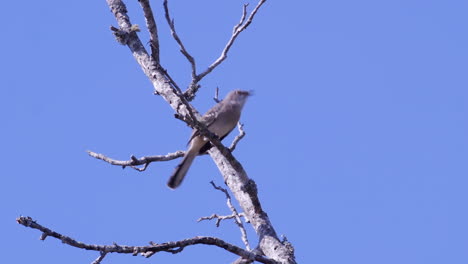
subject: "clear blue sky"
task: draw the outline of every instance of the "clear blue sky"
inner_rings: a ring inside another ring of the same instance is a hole
[[[260,199],[278,233],[286,235],[295,247],[299,263],[413,264],[468,263],[468,178],[468,28],[468,1],[395,0],[389,1],[322,1],[268,1],[250,28],[241,35],[225,63],[204,80],[194,105],[204,112],[213,104],[212,97],[218,85],[223,96],[230,90],[240,88],[255,91],[242,116],[247,135],[234,153],[258,185]],[[112,166],[88,156],[85,151],[92,150],[120,159],[128,159],[131,154],[138,156],[164,154],[184,148],[191,129],[172,117],[173,111],[160,97],[152,95],[152,88],[127,48],[116,43],[109,29],[116,22],[104,1],[4,1],[2,23],[0,95],[2,172],[0,216],[2,263],[91,263],[98,254],[66,246],[54,239],[39,241],[40,232],[17,225],[14,219],[20,215],[31,216],[42,224],[86,243],[144,245],[149,241],[162,242],[202,235],[217,236],[242,246],[236,225],[226,222],[216,229],[213,222],[196,223],[196,219],[213,213],[228,214],[223,194],[212,189],[209,180],[221,184],[223,180],[208,156],[197,158],[180,190],[170,191],[165,184],[177,161],[152,164],[144,173]],[[202,70],[218,56],[240,16],[243,1],[173,1],[169,3],[180,35]],[[102,263],[178,263],[197,262],[228,263],[236,258],[214,247],[195,246],[176,256],[162,252],[151,259],[112,254]],[[152,1],[159,28],[163,64],[182,87],[188,84],[190,66],[179,53],[162,18],[162,1]],[[127,1],[132,22],[142,26],[141,39],[148,41],[141,10],[137,1]],[[255,246],[256,237],[250,230],[250,239]]]

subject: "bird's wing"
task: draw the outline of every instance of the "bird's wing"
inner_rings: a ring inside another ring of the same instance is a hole
[[[210,126],[217,120],[219,111],[222,106],[220,103],[218,103],[208,110],[202,117],[200,121],[203,124],[209,129]],[[198,130],[194,129],[194,130],[188,142],[188,145],[191,141],[191,140],[200,134]]]

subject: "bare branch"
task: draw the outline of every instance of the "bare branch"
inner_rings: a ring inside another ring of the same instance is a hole
[[[199,81],[212,71],[227,58],[227,55],[231,47],[238,36],[244,30],[250,25],[259,9],[267,0],[260,0],[257,5],[254,9],[250,14],[247,20],[245,20],[246,15],[246,11],[247,5],[243,5],[243,14],[239,23],[234,27],[232,36],[227,43],[221,54],[219,58],[208,67],[205,71],[201,73],[197,76],[197,80]]]
[[[233,264],[249,264],[254,262],[254,261],[250,259],[246,259],[241,257],[242,258],[240,258],[235,261],[231,263]],[[260,248],[259,247],[255,248],[252,252],[254,252],[256,254],[264,255]]]
[[[136,35],[135,33],[138,32],[140,32],[139,26],[136,24],[134,24],[127,28],[125,30],[116,28],[112,26],[110,28],[119,43],[123,45],[127,45],[132,33]]]
[[[219,99],[219,87],[216,87],[215,94],[214,98],[213,98],[216,103],[218,103],[222,100]]]
[[[39,239],[43,241],[44,240],[47,238],[47,234],[46,233],[42,233]]]
[[[234,264],[249,264],[254,262],[251,260],[246,259],[242,258],[240,258],[235,261],[231,263]]]
[[[247,14],[247,8],[249,4],[247,3],[243,5],[243,13],[239,22],[233,29],[232,35],[233,34],[235,34],[237,30],[238,30],[240,26],[242,26],[245,21]]]
[[[196,66],[195,59],[189,54],[181,40],[176,32],[175,27],[174,18],[173,20],[170,16],[168,5],[168,1],[164,0],[163,6],[164,4],[165,17],[171,31],[171,34],[175,40],[178,44],[181,52],[187,59],[191,65],[192,71],[192,83],[196,83]]]
[[[222,220],[231,219],[235,218],[236,216],[237,215],[233,214],[225,216],[220,215],[216,214],[212,214],[212,215],[204,217],[199,217],[201,218],[197,219],[197,222],[200,222],[206,220],[210,220],[217,219],[215,225],[216,223],[216,227],[219,227]],[[238,214],[241,215],[242,213]]]
[[[215,147],[209,150],[210,155],[223,175],[224,180],[227,185],[232,191],[249,220],[258,236],[260,249],[267,256],[275,259],[282,263],[296,263],[293,248],[282,244],[278,237],[274,228],[266,212],[263,211],[258,196],[257,188],[255,182],[249,178],[242,166],[227,148],[222,145],[218,139],[208,133],[206,128],[199,124],[198,119],[193,119],[193,116],[200,117],[191,107],[178,92],[161,69],[152,65],[151,57],[149,56],[135,31],[130,30],[132,25],[128,16],[126,7],[122,0],[106,0],[118,23],[120,29],[124,32],[128,32],[125,39],[125,45],[127,45],[135,59],[151,82],[157,94],[161,95],[180,116],[185,117],[184,121],[192,127],[198,128],[202,135],[207,137]],[[223,59],[226,56],[225,51],[208,69],[204,76],[213,70],[221,62],[215,63]],[[232,45],[233,40],[230,40],[223,51]],[[254,11],[259,9],[260,3],[266,2],[261,0]],[[236,32],[238,32],[244,27],[240,27]],[[251,12],[250,18],[254,18]],[[249,20],[248,18],[245,26]]]
[[[224,193],[226,197],[227,203],[228,208],[229,208],[234,216],[235,223],[237,224],[241,232],[241,238],[245,245],[247,250],[251,250],[248,240],[246,231],[239,214],[237,211],[237,209],[233,206],[230,195],[226,189],[216,185],[212,180],[211,182],[212,186],[216,189]],[[220,220],[218,219],[218,221],[222,221]]]
[[[211,148],[208,152],[220,170],[223,174],[224,181],[236,198],[245,214],[258,236],[260,250],[267,256],[271,257],[280,262],[294,264],[296,263],[293,248],[282,244],[279,240],[275,230],[269,219],[268,215],[262,208],[258,195],[257,187],[255,181],[250,179],[240,163],[239,163],[228,149],[215,147],[217,148]]]
[[[207,237],[199,236],[178,241],[174,241],[158,244],[154,243],[148,246],[135,246],[119,245],[115,243],[111,245],[96,245],[83,243],[54,231],[39,224],[30,217],[25,217],[21,216],[16,219],[17,223],[29,228],[37,229],[51,237],[57,238],[65,244],[78,248],[89,250],[97,251],[101,253],[101,257],[96,260],[97,262],[102,257],[103,259],[103,254],[110,253],[140,254],[146,256],[146,253],[153,252],[160,252],[164,251],[166,252],[177,253],[183,251],[179,248],[184,248],[188,246],[201,244],[217,246],[243,258],[249,259],[253,259],[258,262],[272,264],[277,262],[264,256],[253,253],[214,237]]]
[[[170,161],[184,156],[185,151],[178,151],[164,155],[144,156],[140,158],[136,158],[134,155],[130,156],[130,160],[118,160],[110,158],[103,154],[94,152],[88,150],[87,153],[92,157],[99,159],[108,163],[112,165],[121,166],[123,168],[130,167],[140,172],[145,171],[149,165],[153,162]],[[231,152],[234,151],[237,144],[246,134],[243,128],[243,124],[239,122],[238,125],[239,134],[234,139],[229,149]],[[176,113],[175,118],[186,121],[184,118],[177,114]],[[136,167],[142,165],[144,167]]]
[[[159,46],[158,33],[156,24],[152,10],[150,5],[149,0],[139,0],[143,10],[146,22],[147,27],[150,34],[151,55],[157,65],[161,64],[160,63],[160,53]]]
[[[90,264],[100,264],[103,259],[104,259],[107,254],[107,252],[101,252],[99,257]]]
[[[132,24],[127,14],[127,9],[122,0],[106,0],[119,25],[119,28],[111,27],[119,42],[120,43],[128,46],[136,60],[145,74],[152,83],[155,90],[155,94],[161,95],[171,106],[172,108],[182,116],[188,116],[188,118],[196,120],[194,110],[181,94],[180,90],[172,79],[169,79],[166,71],[159,65],[155,64],[153,59],[149,55],[141,41],[136,33],[138,28]]]
[[[167,161],[175,159],[183,156],[185,152],[183,151],[178,151],[164,155],[148,156],[137,158],[133,154],[129,160],[124,160],[126,161],[112,159],[102,154],[93,152],[91,151],[87,151],[90,156],[104,161],[113,165],[121,166],[124,168],[128,166],[134,169],[139,171],[143,171],[147,168],[150,163],[154,162],[163,161]],[[138,168],[139,165],[144,165],[144,168]]]
[[[239,133],[234,139],[229,149],[232,153],[235,149],[238,143],[246,134],[244,130],[243,131],[244,124],[238,122],[237,126]]]

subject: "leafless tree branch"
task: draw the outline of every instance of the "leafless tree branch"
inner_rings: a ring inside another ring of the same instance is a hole
[[[111,27],[112,30],[116,36],[118,42],[128,46],[134,57],[141,67],[143,71],[152,83],[155,90],[155,94],[161,95],[170,105],[175,111],[185,118],[184,121],[190,125],[195,127],[198,117],[200,116],[192,106],[185,100],[184,96],[181,95],[180,90],[172,79],[170,79],[167,73],[161,66],[156,64],[148,54],[144,46],[136,33],[139,31],[138,26],[132,24],[127,14],[127,9],[122,0],[106,0],[119,25],[119,28]]]
[[[243,12],[240,20],[238,24],[233,28],[233,32],[231,33],[235,34],[237,30],[241,26],[242,26],[245,21],[247,14],[247,8],[249,4],[247,3],[243,5]]]
[[[227,148],[222,145],[216,137],[209,135],[208,130],[204,127],[195,123],[190,121],[192,115],[190,106],[184,102],[183,97],[173,91],[175,90],[165,75],[160,69],[151,67],[151,62],[142,44],[137,35],[133,33],[129,33],[126,39],[127,44],[135,58],[152,83],[157,93],[161,95],[181,117],[190,117],[183,119],[192,127],[196,128],[201,132],[203,136],[206,136],[215,147],[208,152],[223,175],[225,182],[236,198],[248,218],[259,238],[259,247],[263,252],[267,256],[284,263],[296,263],[293,248],[283,244],[279,240],[275,230],[270,221],[268,216],[263,210],[260,203],[255,182],[249,178],[241,165]],[[124,3],[120,0],[107,0],[108,4],[124,32],[128,32],[131,25]],[[242,27],[239,27],[236,32],[226,46],[225,51],[217,61],[221,61],[225,59],[226,54],[239,32],[247,26],[252,20],[255,13],[265,0],[261,0]],[[218,66],[220,62],[213,65]],[[199,118],[199,114],[195,117]]]
[[[249,178],[242,166],[225,146],[200,122],[200,114],[188,103],[186,98],[193,98],[187,94],[194,93],[197,88],[193,86],[188,88],[195,88],[182,95],[180,91],[168,77],[167,72],[149,55],[137,34],[139,30],[138,26],[132,24],[128,16],[126,7],[122,0],[106,0],[118,23],[118,27],[111,27],[118,42],[128,47],[137,62],[154,87],[154,93],[162,96],[180,117],[193,128],[197,129],[202,135],[209,139],[213,146],[208,152],[223,175],[225,183],[230,189],[257,234],[259,241],[258,249],[267,257],[258,255],[227,243],[217,238],[207,237],[197,237],[180,241],[166,243],[140,247],[113,245],[88,245],[65,236],[39,225],[30,218],[20,217],[17,221],[23,225],[38,229],[43,232],[42,239],[51,236],[59,239],[63,242],[79,248],[84,248],[101,252],[118,252],[136,254],[165,251],[176,252],[189,245],[200,244],[216,245],[242,257],[247,260],[255,260],[264,263],[296,263],[292,246],[279,240],[275,230],[268,217],[261,207],[255,182]],[[229,50],[237,37],[251,22],[258,10],[265,0],[260,0],[255,8],[246,19],[241,19],[244,23],[236,28],[231,38],[226,45],[220,57],[202,73],[198,75],[197,82],[207,75],[225,59]]]
[[[100,256],[93,261],[92,264],[100,264],[103,259],[104,259],[107,254],[107,252],[100,252]]]
[[[203,72],[196,76],[199,81],[212,71],[226,59],[229,51],[239,34],[249,26],[253,20],[256,14],[260,8],[267,0],[260,0],[257,5],[250,14],[246,21],[246,10],[248,5],[245,4],[243,7],[243,13],[240,22],[234,27],[232,36],[227,43],[221,54],[219,58],[214,62]],[[191,92],[189,90],[186,94]]]
[[[216,87],[215,91],[215,95],[214,98],[213,98],[216,103],[218,103],[222,100],[219,99],[219,87]]]
[[[242,166],[235,158],[230,151],[221,144],[217,138],[209,135],[208,130],[197,122],[199,116],[196,112],[194,115],[191,106],[183,101],[184,97],[178,94],[165,75],[160,69],[152,67],[151,62],[148,55],[135,32],[130,30],[131,26],[124,3],[120,0],[107,0],[108,5],[116,18],[120,27],[123,32],[129,32],[126,38],[126,44],[141,67],[152,83],[157,93],[161,95],[180,116],[185,117],[185,121],[202,133],[202,135],[207,137],[215,147],[208,152],[221,172],[227,185],[233,193],[257,234],[259,238],[259,247],[265,255],[283,263],[296,263],[293,248],[283,244],[279,240],[275,230],[270,221],[268,216],[263,210],[260,203],[255,182],[249,178]],[[225,59],[227,52],[240,32],[243,30],[251,23],[254,16],[265,0],[261,0],[258,4],[244,23],[244,24],[237,29],[226,46],[219,59],[202,75],[205,76],[215,68],[221,61]],[[193,114],[196,118],[191,122]]]
[[[241,165],[227,148],[223,146],[217,138],[209,134],[209,131],[197,121],[200,116],[184,99],[167,79],[166,75],[160,68],[156,68],[152,66],[148,55],[136,33],[130,30],[132,25],[128,16],[125,4],[120,0],[106,0],[119,25],[120,29],[124,32],[129,32],[126,38],[126,44],[139,64],[154,86],[156,93],[162,96],[181,117],[189,117],[184,119],[190,126],[199,130],[203,136],[206,136],[215,147],[210,149],[209,153],[215,163],[222,174],[225,182],[236,198],[258,236],[259,240],[259,248],[265,255],[282,263],[296,263],[293,248],[284,244],[279,240],[275,230],[269,219],[268,215],[263,211],[258,197],[257,188],[255,182],[249,178]],[[235,39],[239,34],[243,30],[251,23],[256,13],[265,0],[260,0],[243,25],[238,28],[229,41],[221,55],[203,74],[204,77],[217,66],[226,58],[227,54]]]
[[[237,209],[233,206],[232,202],[231,197],[226,189],[216,185],[212,180],[211,182],[210,182],[215,189],[220,191],[224,193],[226,197],[228,207],[231,211],[236,224],[239,228],[241,233],[241,238],[245,245],[247,250],[251,250],[248,240],[247,235],[247,233],[241,219],[241,214],[237,212]],[[219,226],[219,222],[220,220],[218,217],[217,226]],[[245,218],[245,213],[244,216]]]
[[[165,17],[171,31],[171,34],[179,46],[181,52],[187,59],[191,65],[191,69],[192,81],[190,87],[193,85],[196,85],[197,80],[196,79],[197,74],[196,73],[196,63],[194,57],[189,54],[181,40],[176,32],[174,18],[173,20],[170,16],[168,5],[168,1],[164,0],[163,4],[165,13]]]
[[[103,154],[94,152],[88,150],[87,152],[90,156],[95,158],[106,162],[112,165],[121,166],[123,168],[130,167],[136,170],[141,172],[146,170],[150,163],[155,162],[170,161],[178,158],[183,157],[185,152],[180,150],[172,153],[169,153],[165,155],[145,156],[138,158],[132,155],[129,160],[118,160],[110,158]],[[239,141],[244,137],[246,133],[243,129],[243,124],[239,122],[237,127],[238,127],[239,134],[235,137],[229,148],[230,152],[234,151]],[[181,119],[178,115],[176,118]],[[142,165],[144,167],[137,167]]]
[[[243,4],[243,10],[241,18],[238,24],[234,26],[232,35],[222,52],[219,58],[208,67],[203,73],[197,74],[196,67],[196,63],[194,57],[189,54],[180,38],[175,30],[175,26],[174,19],[170,17],[168,5],[168,1],[164,0],[164,7],[166,20],[171,30],[171,34],[179,46],[181,52],[187,59],[191,65],[192,71],[191,70],[192,80],[187,90],[184,94],[188,100],[192,100],[195,96],[195,94],[200,87],[201,86],[197,83],[212,71],[226,59],[229,51],[239,34],[244,30],[250,25],[259,9],[267,0],[260,0],[257,5],[247,19],[247,10],[248,4]]]
[[[132,155],[129,160],[121,161],[123,160],[116,160],[108,157],[103,154],[97,153],[91,151],[87,151],[90,156],[104,161],[113,165],[121,166],[124,168],[128,166],[133,168],[139,171],[144,171],[150,163],[154,162],[163,161],[167,161],[175,159],[183,156],[185,151],[177,151],[166,155],[148,156],[137,158]],[[144,168],[138,168],[139,165],[144,165]]]
[[[249,259],[253,259],[258,262],[272,264],[277,262],[264,256],[258,255],[226,242],[218,238],[212,237],[207,237],[199,236],[192,238],[176,241],[157,244],[153,243],[148,246],[135,246],[119,245],[115,243],[112,245],[96,245],[80,242],[70,237],[61,234],[39,224],[30,217],[19,216],[16,220],[18,224],[35,229],[47,234],[47,236],[53,237],[60,240],[64,243],[77,248],[96,251],[100,252],[101,256],[94,261],[101,261],[107,253],[121,253],[137,255],[138,254],[148,257],[148,253],[163,252],[178,253],[182,251],[182,249],[188,246],[200,244],[213,245],[224,249],[243,258]]]
[[[206,220],[210,220],[217,219],[217,221],[215,223],[216,226],[219,227],[222,220],[232,219],[236,217],[236,216],[234,213],[230,215],[224,215],[213,214],[209,216],[203,217],[199,217],[201,218],[197,219],[197,222],[200,222]],[[245,214],[245,213],[240,212],[242,213],[238,213],[239,216],[244,218],[247,223],[249,222]]]
[[[200,222],[206,220],[211,220],[216,219],[215,225],[217,226],[215,227],[219,227],[222,220],[232,219],[236,217],[236,215],[235,214],[227,215],[226,216],[215,214],[211,214],[213,215],[202,217],[201,216],[198,220],[197,218],[197,222]]]
[[[246,259],[242,258],[240,258],[235,261],[231,263],[234,264],[249,264],[254,262],[251,260]]]
[[[229,149],[232,153],[235,149],[238,143],[246,134],[243,128],[244,126],[245,125],[239,122],[238,122],[237,126],[239,133],[234,139],[229,148]]]
[[[144,14],[146,22],[147,27],[149,31],[150,35],[151,56],[158,65],[160,64],[160,54],[159,43],[157,27],[152,10],[150,4],[149,0],[139,0],[140,4],[142,7]]]

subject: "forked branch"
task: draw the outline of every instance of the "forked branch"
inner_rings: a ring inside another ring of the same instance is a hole
[[[96,245],[85,244],[51,230],[40,225],[28,217],[21,217],[16,220],[22,225],[42,231],[41,240],[49,236],[54,237],[69,245],[80,248],[97,251],[101,254],[94,262],[98,263],[110,252],[130,253],[135,255],[140,254],[148,257],[157,252],[163,251],[177,253],[183,250],[186,246],[198,244],[214,245],[220,247],[241,257],[243,261],[249,262],[253,260],[265,263],[295,263],[294,250],[292,246],[279,240],[275,230],[268,217],[261,207],[255,182],[248,177],[241,164],[237,161],[228,148],[224,147],[216,137],[202,124],[198,121],[201,115],[188,103],[188,99],[194,98],[198,86],[198,82],[212,71],[225,60],[229,51],[239,34],[249,26],[255,15],[266,0],[260,0],[252,12],[247,16],[247,6],[244,6],[242,16],[239,23],[234,27],[232,35],[223,50],[219,58],[212,63],[206,70],[197,75],[193,65],[192,77],[195,75],[189,88],[183,96],[179,88],[162,67],[156,63],[158,59],[154,57],[155,53],[150,56],[146,50],[138,35],[139,30],[138,26],[131,23],[126,7],[122,0],[106,0],[118,23],[118,27],[111,27],[119,43],[127,46],[137,62],[154,87],[154,93],[162,96],[180,118],[190,126],[196,129],[214,145],[208,152],[222,173],[225,182],[238,202],[249,222],[257,234],[259,254],[242,249],[217,238],[209,237],[195,237],[184,240],[159,244],[152,243],[148,246]],[[122,166],[136,166],[149,164],[148,159],[132,157],[129,161],[116,161],[95,153],[97,157],[110,163]],[[151,29],[153,20],[149,12],[149,2],[142,0],[142,4],[153,44],[157,44],[156,28]],[[169,158],[167,157],[155,156],[156,160]],[[174,25],[173,20],[170,24]]]
[[[150,5],[149,0],[139,0],[143,10],[146,22],[147,27],[150,34],[150,39],[151,55],[156,64],[159,65],[160,63],[160,54],[159,43],[157,27],[152,10]]]
[[[235,25],[231,36],[220,55],[206,70],[199,74],[197,74],[195,58],[188,52],[180,38],[177,33],[175,27],[174,19],[170,15],[168,5],[168,0],[164,0],[165,17],[171,31],[171,34],[179,46],[181,53],[186,57],[189,62],[191,66],[191,72],[192,80],[186,92],[184,93],[186,98],[190,101],[194,98],[196,93],[200,87],[199,82],[207,75],[211,72],[225,60],[230,49],[241,32],[247,28],[252,22],[255,16],[260,8],[267,0],[260,0],[256,6],[247,18],[247,10],[248,4],[243,4],[243,10],[241,18],[238,24]]]
[[[213,181],[210,181],[211,185],[217,190],[221,191],[225,194],[228,208],[231,210],[232,214],[228,216],[222,216],[215,214],[212,215],[208,217],[203,217],[198,219],[198,222],[205,220],[211,220],[217,218],[216,224],[217,228],[222,220],[230,219],[234,219],[234,220],[236,224],[239,228],[241,232],[241,238],[245,245],[247,250],[251,251],[251,248],[248,241],[247,234],[246,230],[242,222],[241,217],[242,215],[245,219],[246,218],[245,214],[239,213],[232,203],[231,197],[227,189],[221,187],[216,185]]]
[[[195,59],[189,54],[181,40],[178,35],[175,28],[175,24],[174,20],[170,16],[168,5],[168,1],[164,0],[163,7],[164,5],[165,17],[167,22],[170,28],[172,37],[173,37],[179,46],[181,52],[187,59],[191,65],[191,69],[192,80],[194,80],[197,78],[196,75],[196,66]]]
[[[20,225],[42,231],[41,240],[45,240],[46,237],[53,237],[60,240],[64,243],[77,248],[96,251],[100,253],[100,256],[92,263],[100,263],[107,253],[120,253],[131,254],[135,256],[139,254],[148,258],[158,252],[169,252],[174,254],[182,251],[185,247],[198,244],[213,245],[224,249],[234,254],[246,259],[251,259],[263,263],[273,264],[277,262],[264,256],[253,253],[215,237],[209,237],[199,236],[187,239],[162,243],[156,243],[152,242],[147,246],[135,246],[121,245],[114,243],[111,245],[99,245],[87,244],[76,240],[68,236],[61,234],[39,224],[30,217],[19,216],[16,220]]]
[[[243,8],[243,12],[240,20],[238,24],[234,26],[233,33],[220,55],[205,71],[197,75],[197,81],[199,81],[211,72],[225,60],[230,49],[241,32],[245,30],[252,22],[255,16],[260,8],[267,0],[260,0],[256,6],[252,11],[247,19],[246,18],[247,12],[247,8],[248,4],[244,4]],[[186,94],[189,93],[189,94],[193,91],[187,91]]]

